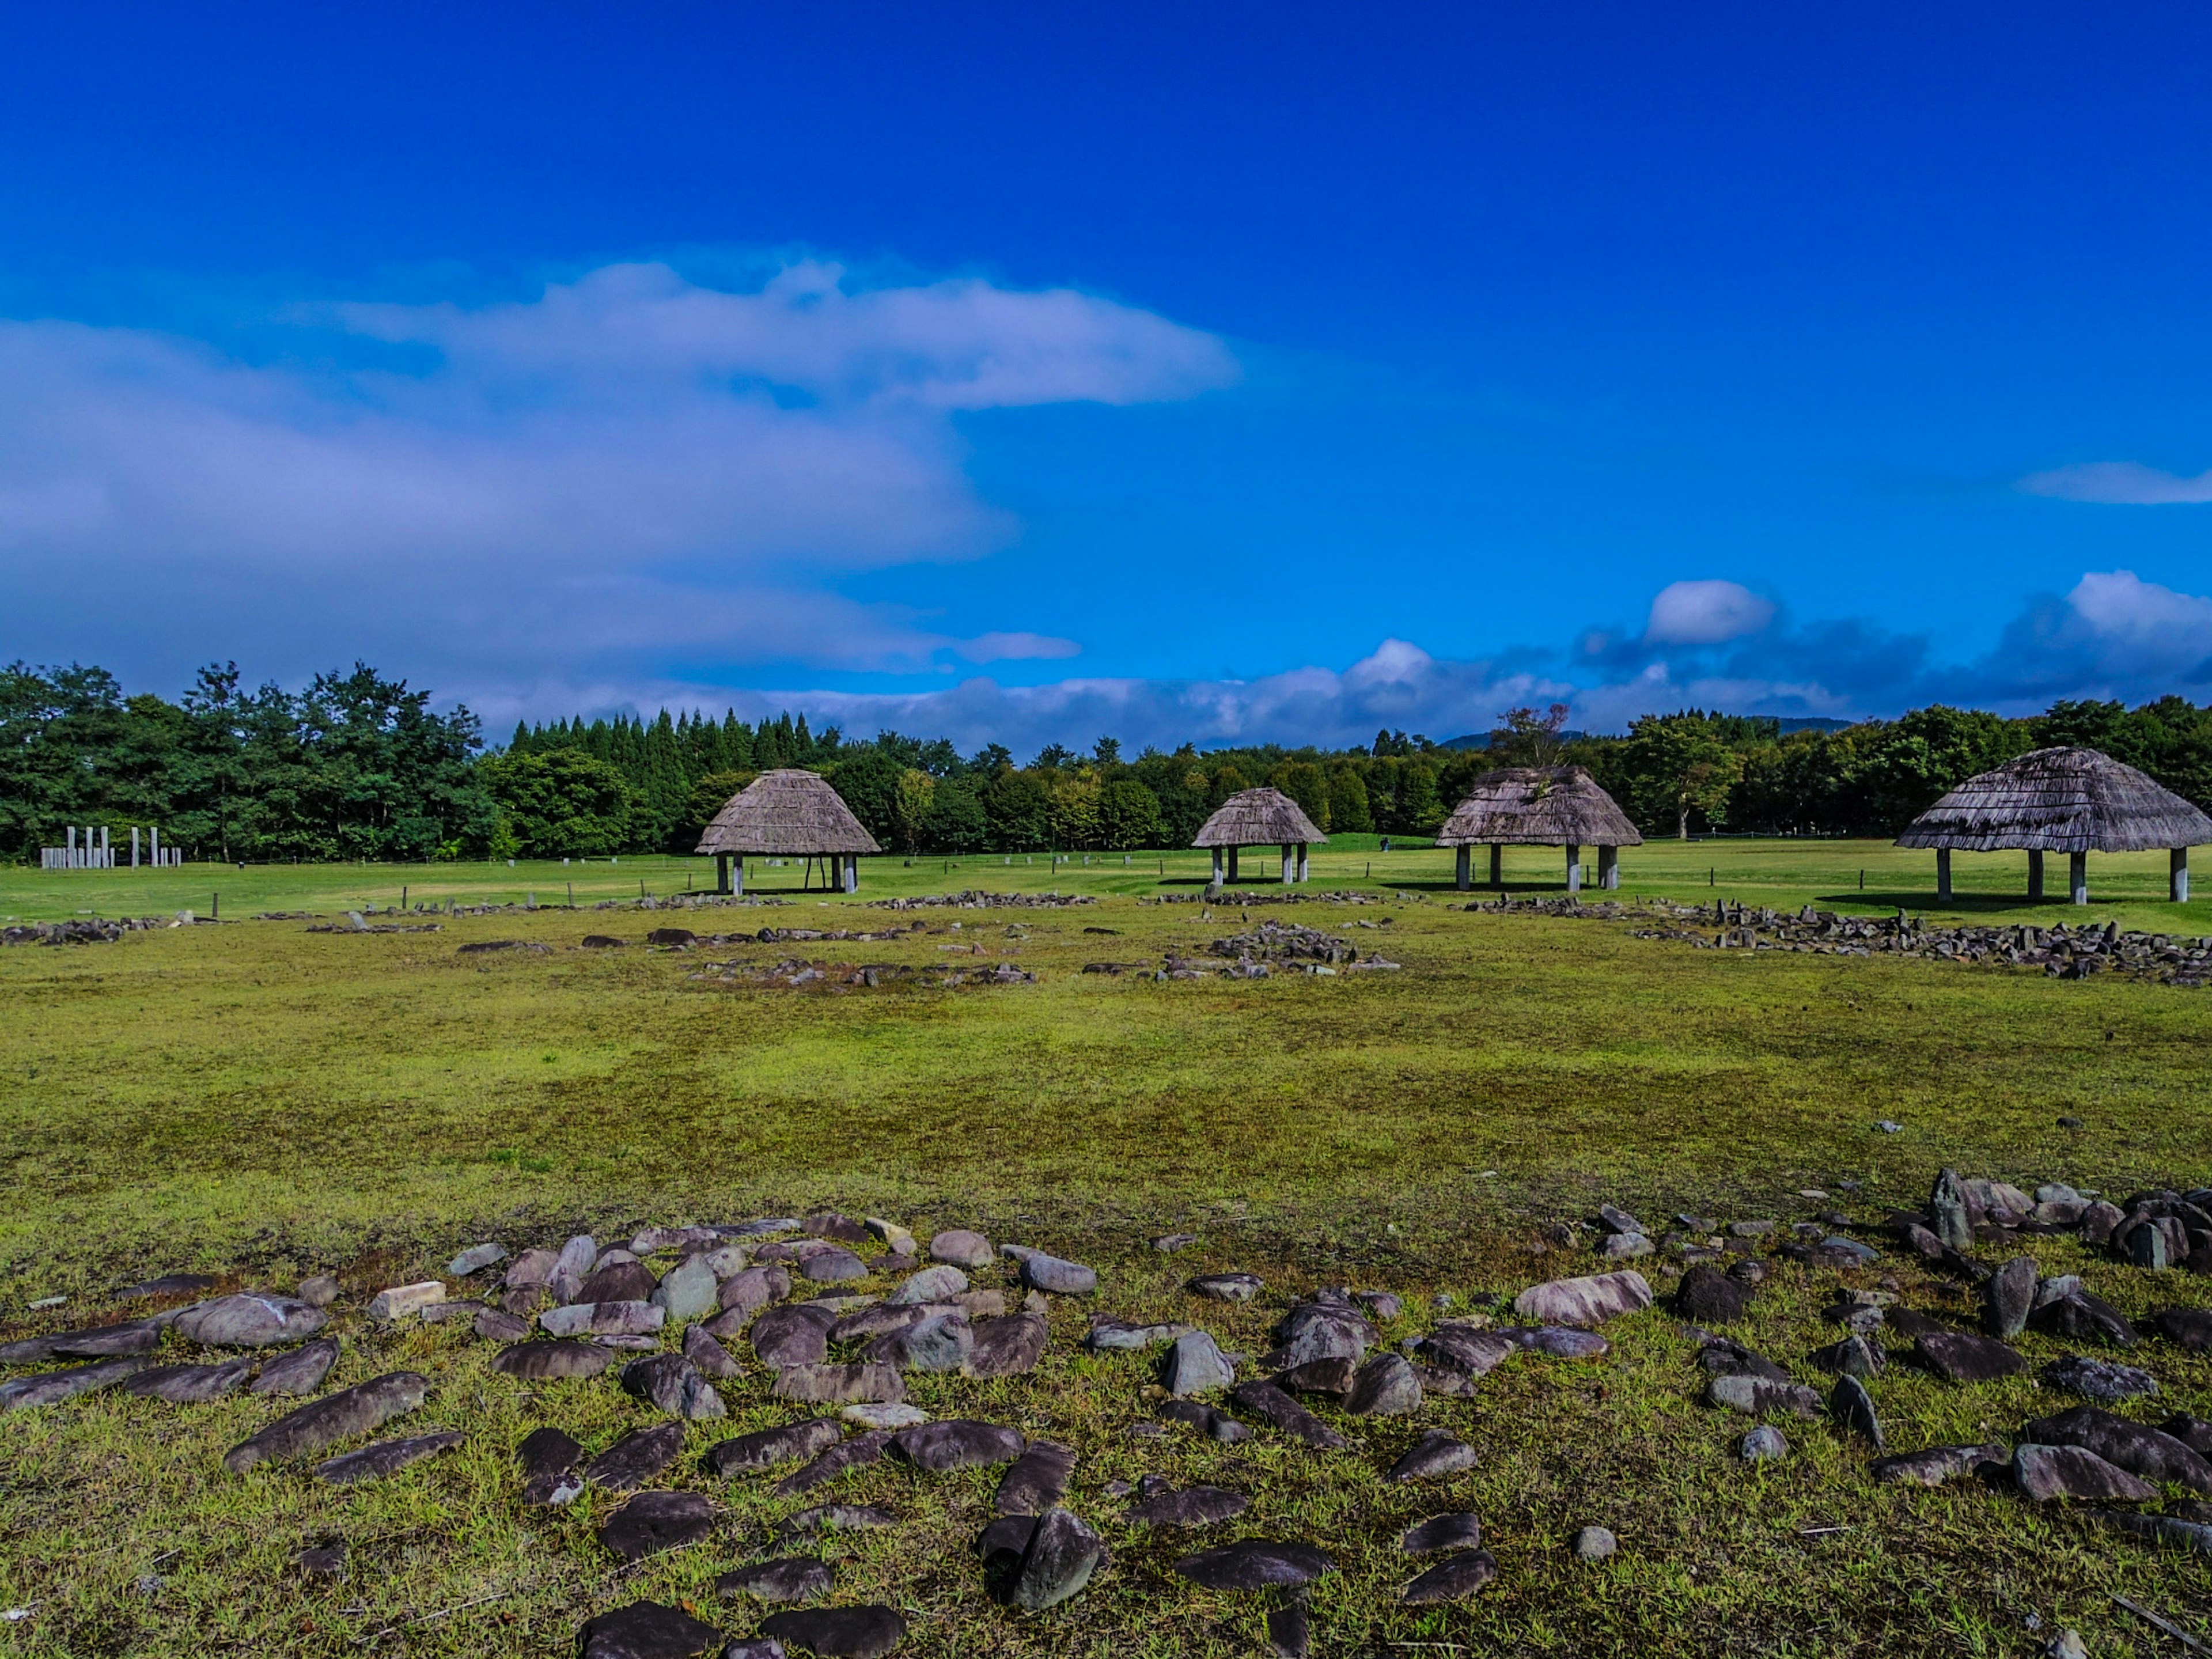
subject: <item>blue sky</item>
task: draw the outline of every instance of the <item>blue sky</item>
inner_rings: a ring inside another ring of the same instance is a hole
[[[1595,727],[1689,702],[1782,714],[1884,714],[1936,697],[2025,710],[2065,695],[2212,695],[2212,397],[2205,14],[2179,9],[1659,7],[545,7],[46,9],[13,18],[0,88],[0,657],[96,660],[162,690],[212,658],[289,680],[360,655],[504,720],[689,702],[1005,739],[1359,738],[1385,722],[1445,736],[1557,696]]]

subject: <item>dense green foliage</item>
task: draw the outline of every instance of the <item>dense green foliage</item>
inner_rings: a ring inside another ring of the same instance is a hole
[[[2171,696],[2132,710],[2118,702],[2064,702],[2029,720],[1938,705],[1835,730],[1784,732],[1778,720],[1692,711],[1639,719],[1624,738],[1577,736],[1564,730],[1566,708],[1506,712],[1484,746],[1445,747],[1401,732],[1379,732],[1371,745],[1334,750],[1267,745],[1123,755],[1118,740],[1103,737],[1087,756],[1048,744],[1026,768],[995,743],[964,758],[950,742],[884,732],[859,743],[787,714],[757,725],[690,714],[519,726],[504,750],[483,756],[477,720],[465,708],[433,714],[428,697],[359,664],[293,695],[273,684],[242,692],[235,666],[207,669],[181,700],[125,695],[112,675],[97,668],[0,669],[0,859],[28,860],[71,823],[153,824],[197,858],[259,861],[560,856],[689,851],[720,805],[763,769],[797,766],[823,772],[887,851],[938,854],[1187,847],[1207,815],[1237,791],[1266,783],[1290,793],[1326,833],[1431,835],[1479,774],[1498,764],[1584,764],[1649,835],[1734,832],[1887,836],[1963,779],[2035,746],[2075,743],[2103,750],[2202,805],[2212,805],[2212,710]]]

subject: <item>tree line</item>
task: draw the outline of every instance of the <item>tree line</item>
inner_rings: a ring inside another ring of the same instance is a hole
[[[1583,764],[1649,835],[1737,833],[1888,836],[1962,779],[2032,748],[2064,742],[2102,749],[2199,805],[2212,808],[2212,710],[2170,696],[2131,709],[2116,702],[2064,701],[2027,720],[1939,706],[1832,730],[1783,731],[1779,720],[1692,710],[1639,719],[1624,737],[1571,733],[1565,708],[1506,710],[1492,732],[1447,744],[1386,730],[1364,748],[1147,749],[1131,757],[1109,736],[1083,753],[1052,744],[1024,765],[1000,744],[963,757],[951,742],[883,732],[859,742],[787,714],[757,723],[690,713],[519,725],[505,745],[486,748],[477,717],[362,665],[317,676],[303,690],[246,687],[234,664],[207,667],[177,700],[125,691],[100,667],[35,668],[19,663],[0,670],[0,859],[21,863],[62,840],[66,825],[153,826],[194,858],[253,862],[584,856],[690,851],[713,813],[763,769],[794,765],[822,772],[886,849],[915,854],[1188,847],[1206,816],[1237,791],[1264,783],[1283,789],[1326,833],[1431,836],[1480,773],[1498,765]]]

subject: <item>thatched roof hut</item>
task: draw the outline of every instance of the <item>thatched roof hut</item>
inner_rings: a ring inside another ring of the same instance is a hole
[[[2212,818],[2141,772],[2092,749],[2061,746],[2033,751],[1960,784],[1914,820],[1896,840],[1897,846],[1937,851],[1939,897],[1949,898],[1949,854],[1954,851],[2026,850],[2030,854],[2029,897],[2042,897],[2042,855],[2048,851],[2069,854],[2071,868],[2070,894],[2075,902],[2087,902],[2086,854],[2170,849],[2172,893],[2177,902],[2186,902],[2188,847],[2212,842]]]
[[[695,852],[718,857],[718,890],[743,891],[743,858],[746,854],[838,859],[846,891],[857,886],[857,854],[880,853],[881,848],[825,779],[811,771],[790,769],[767,771],[731,799],[707,826]],[[730,860],[735,859],[738,885],[732,890],[727,872]]]
[[[1502,846],[1510,844],[1559,846],[1566,848],[1568,890],[1579,890],[1581,881],[1580,847],[1595,845],[1600,851],[1600,885],[1608,889],[1618,887],[1617,848],[1643,844],[1642,836],[1607,792],[1581,766],[1500,768],[1480,775],[1436,837],[1437,845],[1457,848],[1456,885],[1463,890],[1471,884],[1469,847],[1491,846],[1491,884],[1502,885]]]
[[[1306,849],[1311,845],[1326,843],[1327,839],[1296,801],[1276,788],[1264,787],[1245,790],[1232,796],[1206,820],[1194,840],[1194,848],[1213,849],[1215,882],[1237,880],[1237,849],[1249,846],[1279,844],[1283,849],[1283,878],[1285,884],[1308,879],[1310,870]]]

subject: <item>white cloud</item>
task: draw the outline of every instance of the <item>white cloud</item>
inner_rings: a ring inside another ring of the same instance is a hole
[[[988,632],[969,640],[954,641],[950,647],[953,653],[964,660],[979,664],[1001,660],[1064,659],[1079,655],[1081,647],[1076,641],[1030,632]]]
[[[2088,503],[2131,505],[2202,504],[2212,501],[2212,471],[2186,477],[2132,462],[2101,462],[2070,465],[2031,475],[2020,480],[2016,487],[2025,493]]]
[[[856,605],[834,591],[844,575],[921,561],[974,556],[1006,544],[1018,527],[972,489],[953,412],[1072,400],[1117,404],[1188,397],[1235,380],[1238,367],[1220,340],[1135,308],[1071,291],[1019,292],[973,279],[855,289],[838,266],[802,262],[745,294],[702,288],[663,265],[613,265],[524,301],[477,307],[356,305],[320,313],[292,359],[252,363],[189,339],[55,321],[0,321],[0,568],[22,642],[66,640],[111,658],[119,640],[200,638],[286,672],[393,647],[441,684],[592,671],[636,680],[670,659],[808,661],[827,668],[912,667],[947,649],[976,659],[1066,654],[1072,644],[1009,631],[962,644],[896,607]],[[121,568],[129,591],[88,607],[82,573]]]
[[[1726,580],[1677,580],[1661,591],[1653,600],[1644,637],[1647,642],[1662,645],[1715,645],[1758,633],[1774,618],[1776,606],[1741,585]]]

